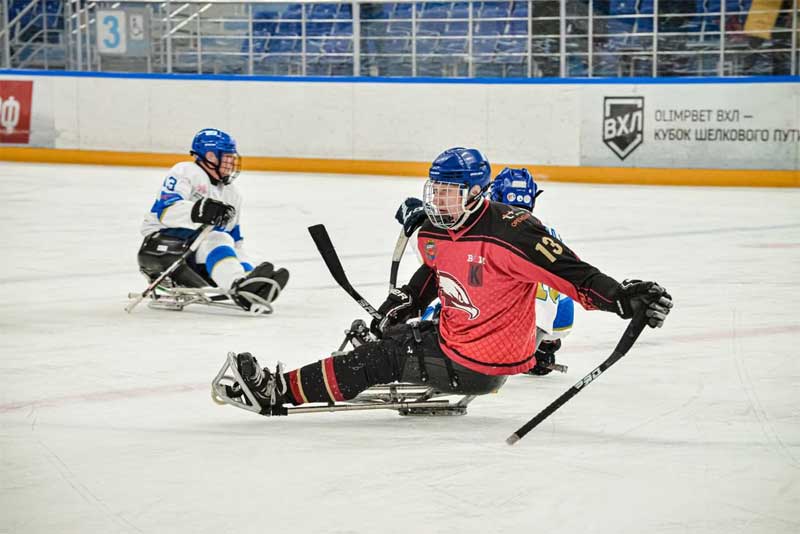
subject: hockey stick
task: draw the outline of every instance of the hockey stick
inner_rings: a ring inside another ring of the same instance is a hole
[[[596,368],[579,381],[529,421],[506,439],[506,444],[513,445],[527,434],[568,401],[625,355],[630,349],[641,333],[646,324],[646,318],[643,310],[631,320],[624,333],[611,355]]]
[[[366,311],[375,319],[382,320],[383,316],[355,290],[348,280],[340,261],[324,225],[318,224],[307,228],[332,276],[341,287]]]
[[[189,255],[194,252],[205,238],[214,228],[211,224],[203,227],[201,232],[186,251],[165,271],[144,290],[141,294],[137,294],[125,307],[125,311],[129,313],[145,298],[168,276],[180,267]]]
[[[400,234],[398,237],[393,253],[390,274],[390,290],[395,289],[396,287],[399,266],[409,240],[409,236],[406,236],[404,229],[401,229]]]

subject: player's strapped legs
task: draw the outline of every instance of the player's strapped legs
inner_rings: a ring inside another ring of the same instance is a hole
[[[338,402],[352,399],[371,386],[397,381],[428,385],[443,393],[468,394],[483,394],[496,391],[505,381],[506,377],[484,375],[460,366],[446,357],[439,348],[438,335],[435,324],[424,321],[419,326],[401,325],[389,330],[382,340],[365,344],[344,355],[330,357],[285,374],[286,381],[289,385],[288,400],[296,405],[308,402]]]
[[[233,281],[245,275],[245,270],[236,253],[234,241],[230,234],[220,231],[212,231],[200,245],[195,254],[195,261],[199,264],[204,264],[210,278],[221,288],[230,288]]]

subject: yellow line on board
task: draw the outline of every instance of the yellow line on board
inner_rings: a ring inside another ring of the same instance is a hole
[[[558,166],[547,166],[532,164],[493,164],[493,170],[498,171],[505,166],[526,167],[531,170],[537,181],[545,181],[610,184],[717,186],[788,187],[800,187],[800,170],[685,169]],[[244,170],[264,171],[376,175],[426,177],[430,162],[382,161],[331,159],[261,157],[244,157],[243,163]],[[185,154],[168,154],[133,152],[97,151],[15,147],[0,147],[0,161],[138,166],[170,167],[179,161],[190,158]]]

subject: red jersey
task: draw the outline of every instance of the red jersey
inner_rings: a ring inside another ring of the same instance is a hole
[[[418,233],[418,247],[424,262],[410,283],[411,289],[417,293],[418,302],[423,305],[432,300],[431,282],[435,280],[442,306],[439,325],[440,345],[445,354],[461,365],[487,375],[505,375],[523,372],[535,365],[534,351],[536,344],[535,298],[537,283],[541,282],[573,298],[585,308],[618,311],[614,299],[621,285],[594,267],[582,261],[564,244],[552,236],[540,222],[527,210],[485,200],[480,208],[456,231],[436,228],[427,220]]]

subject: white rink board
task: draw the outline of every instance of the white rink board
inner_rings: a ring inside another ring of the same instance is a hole
[[[32,146],[67,149],[186,153],[186,141],[199,129],[211,126],[231,131],[239,142],[240,152],[248,156],[428,162],[445,146],[480,146],[493,161],[535,165],[744,169],[800,169],[800,83],[587,84],[513,83],[404,83],[275,81],[49,76],[34,76]],[[622,161],[604,142],[604,97],[638,96],[644,98],[643,143]],[[663,119],[670,113],[685,110],[709,111],[710,121]],[[744,131],[742,140],[730,141],[730,133],[696,133],[697,129]],[[727,136],[725,140],[708,140],[710,135]],[[32,78],[6,75],[0,79]],[[688,131],[690,139],[677,139]]]

